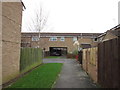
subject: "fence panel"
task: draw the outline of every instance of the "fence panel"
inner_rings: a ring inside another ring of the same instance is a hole
[[[83,56],[82,63],[83,61],[82,65],[84,70],[87,71],[87,58],[86,53],[87,55],[87,49],[84,49],[83,52]]]
[[[83,65],[82,63],[83,68],[90,76],[96,83],[97,81],[97,59],[98,55],[97,57],[98,48],[97,47],[93,48],[83,49]]]
[[[33,67],[42,63],[42,50],[39,48],[21,48],[21,52],[20,61],[20,71],[22,71],[33,68]]]
[[[119,78],[119,74],[120,76],[119,71],[120,71],[119,68],[119,60],[120,58],[118,58],[119,54],[118,56],[118,50],[120,47],[118,44],[120,40],[117,38],[115,39],[114,39],[100,43],[99,42],[98,49],[98,83],[104,87],[109,88],[114,88],[119,87],[119,81],[120,83]]]
[[[120,60],[120,54],[119,56],[120,52],[120,37],[118,39],[118,59]],[[120,61],[118,63],[119,68],[118,66],[119,70],[120,68]],[[120,86],[120,78],[117,80],[119,80],[118,84],[119,82],[119,88]],[[120,74],[120,69],[119,71],[119,76]],[[119,36],[120,36],[120,32],[119,31]]]

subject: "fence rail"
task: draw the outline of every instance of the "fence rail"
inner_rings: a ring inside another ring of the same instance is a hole
[[[120,69],[119,71],[120,67],[120,63],[119,59],[120,61],[120,55],[119,57],[120,51],[120,37],[115,39],[114,39],[100,43],[99,42],[98,49],[98,83],[104,87],[109,88],[116,88],[120,87],[120,78],[119,80],[120,73]]]

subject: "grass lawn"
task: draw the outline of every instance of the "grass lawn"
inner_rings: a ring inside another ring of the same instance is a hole
[[[61,63],[47,63],[49,64],[44,64],[39,67],[35,69],[31,72],[29,72],[29,73],[18,80],[10,86],[7,88],[51,88],[54,82],[57,78],[59,73],[60,73],[62,65],[64,64]]]

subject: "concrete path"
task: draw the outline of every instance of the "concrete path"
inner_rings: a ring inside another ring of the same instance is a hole
[[[77,64],[79,63],[75,61],[77,60],[71,59],[44,59],[43,62],[46,63],[64,63],[61,71],[60,75],[57,80],[53,87],[54,88],[97,88],[96,83],[95,85],[89,77],[84,70],[83,71],[80,65],[81,64]]]
[[[64,63],[66,59],[64,58],[54,58],[50,59],[43,59],[43,63]]]

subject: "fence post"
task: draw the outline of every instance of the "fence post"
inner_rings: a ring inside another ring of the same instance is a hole
[[[81,65],[82,63],[82,59],[83,51],[81,50],[82,51],[78,51],[78,60]]]

